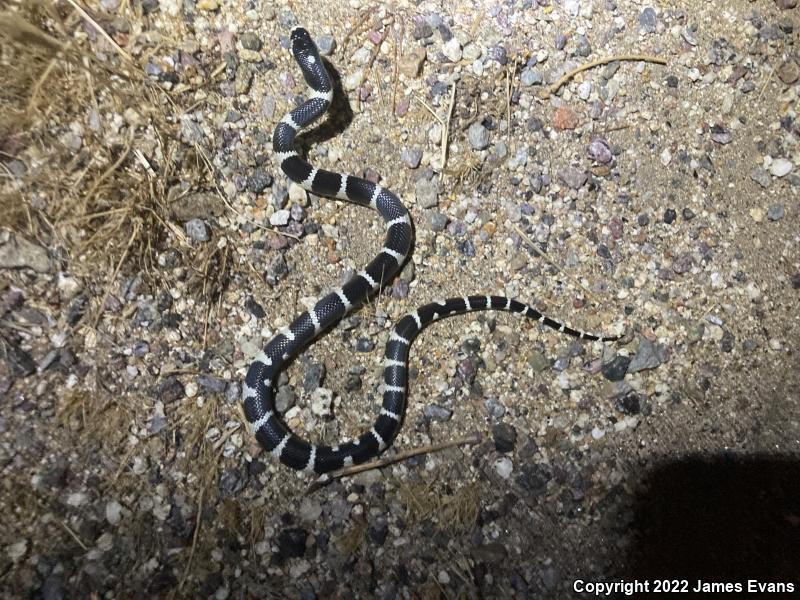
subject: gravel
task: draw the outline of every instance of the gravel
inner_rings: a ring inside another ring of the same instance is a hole
[[[402,24],[387,8],[362,3],[296,4],[142,1],[143,20],[114,0],[101,0],[99,18],[126,53],[144,58],[147,87],[130,96],[131,82],[95,77],[88,87],[80,69],[54,69],[36,100],[24,132],[12,124],[2,146],[0,190],[8,209],[0,234],[2,357],[0,367],[0,451],[6,483],[0,502],[15,509],[3,555],[1,597],[121,597],[132,589],[156,598],[180,587],[185,595],[224,599],[258,595],[266,582],[287,597],[416,597],[434,590],[443,597],[567,597],[576,578],[613,580],[691,555],[693,547],[669,554],[693,510],[663,486],[687,476],[683,489],[712,490],[729,476],[737,482],[723,506],[735,506],[736,487],[775,490],[759,515],[788,515],[793,480],[762,458],[794,446],[797,378],[792,343],[800,334],[793,311],[800,280],[796,254],[799,67],[790,43],[796,33],[788,0],[766,3],[732,2],[725,20],[711,3],[692,3],[677,10],[654,3],[566,1],[486,4],[475,28],[463,21],[474,5],[412,3]],[[439,319],[417,338],[410,352],[408,405],[387,456],[480,433],[481,441],[424,453],[310,489],[315,475],[291,472],[260,447],[240,413],[248,362],[294,317],[365,267],[381,247],[385,224],[372,210],[320,197],[289,181],[273,157],[272,132],[277,120],[310,93],[289,52],[290,27],[307,26],[335,71],[334,112],[298,137],[298,150],[314,167],[364,176],[405,199],[414,225],[414,251],[400,275],[312,344],[271,381],[277,415],[305,440],[334,446],[370,430],[383,403],[383,348],[397,319],[435,298],[477,293],[508,295],[575,328],[623,337],[612,344],[572,339],[530,320],[494,310]],[[81,21],[68,21],[47,33],[104,63],[109,73],[125,68],[123,58]],[[621,61],[587,68],[548,96],[545,86],[594,58],[638,49],[668,62]],[[780,564],[773,544],[740,561],[738,570]],[[30,65],[24,46],[12,40],[5,78]],[[9,114],[28,114],[25,95],[10,100]],[[758,522],[752,540],[782,538]],[[449,123],[447,161],[441,165],[442,123]],[[715,475],[692,478],[699,455]],[[643,542],[658,513],[658,543]],[[50,105],[67,88],[72,101]]]

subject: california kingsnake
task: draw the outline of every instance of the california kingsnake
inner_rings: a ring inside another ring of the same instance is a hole
[[[392,279],[406,259],[412,245],[413,232],[408,211],[392,192],[370,181],[313,167],[298,155],[294,147],[295,136],[298,130],[309,125],[326,112],[333,97],[332,83],[309,32],[297,26],[291,33],[292,52],[312,92],[310,98],[284,116],[274,130],[273,147],[285,175],[312,193],[375,208],[384,219],[387,231],[383,248],[374,260],[344,285],[321,298],[312,309],[299,315],[289,326],[273,337],[250,365],[243,387],[244,412],[258,441],[276,458],[291,467],[321,474],[373,458],[389,446],[400,429],[406,405],[409,345],[424,327],[440,318],[483,309],[503,310],[521,314],[574,337],[590,340],[613,341],[618,337],[601,337],[574,330],[517,301],[498,296],[478,295],[437,301],[426,305],[403,317],[394,328],[386,345],[382,409],[373,427],[357,439],[334,447],[313,445],[294,435],[282,421],[276,411],[273,387],[281,370],[306,346]]]

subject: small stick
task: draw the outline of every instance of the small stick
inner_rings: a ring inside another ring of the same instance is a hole
[[[134,154],[149,176],[153,179],[157,177],[155,172],[149,162],[144,155],[139,149],[135,149]]]
[[[617,55],[598,59],[584,64],[568,72],[543,92],[541,98],[547,98],[551,95],[556,93],[562,86],[580,72],[590,69],[594,67],[618,61],[641,61],[667,65],[667,60],[661,57],[649,55],[627,54],[622,55]]]
[[[760,101],[762,96],[764,92],[768,86],[775,72],[771,65],[767,65],[770,70],[758,95],[757,100]]]
[[[88,548],[85,544],[75,532],[63,521],[59,520],[58,522],[70,535],[79,545],[84,551],[88,551]]]
[[[421,98],[417,96],[413,96],[419,103],[423,105],[440,124],[443,128],[441,142],[441,153],[442,169],[440,173],[440,180],[443,175],[445,168],[447,156],[447,148],[449,140],[449,134],[450,124],[454,107],[454,102],[457,84],[455,80],[451,89],[450,103],[448,104],[447,115],[445,119],[439,116],[431,106]]]
[[[50,60],[47,66],[33,85],[30,97],[27,106],[27,111],[30,113],[33,109],[35,105],[37,97],[41,88],[55,67],[58,63],[59,55]]]
[[[540,249],[520,227],[515,225],[514,227],[517,232],[532,248],[535,252],[558,271],[562,273],[574,283],[586,292],[587,296],[594,298],[594,294],[580,281],[569,273],[565,271],[551,259],[545,252]],[[593,301],[597,302],[596,299]]]
[[[359,85],[363,85],[368,78],[377,56],[380,52],[380,49],[394,23],[393,20],[384,27],[384,30],[377,44],[371,53],[366,69]]]
[[[442,163],[440,174],[440,182],[443,177],[447,159],[447,153],[449,141],[449,136],[450,124],[454,107],[455,95],[456,93],[457,81],[454,81],[452,86],[450,100],[446,118],[444,122],[444,129],[442,135],[441,159]]]
[[[511,71],[506,70],[506,99],[507,119],[506,138],[507,142],[510,142],[511,123],[511,105],[512,85],[513,81],[512,76],[516,72],[517,62],[515,58]]]
[[[198,498],[198,502],[195,527],[190,552],[178,589],[181,590],[188,577],[195,553],[202,522],[201,520],[203,508],[203,499],[205,488],[201,486]]]
[[[595,132],[597,135],[605,134],[626,129],[630,128],[632,124],[626,123],[625,123]]]
[[[402,42],[404,35],[404,22],[401,17],[399,22],[400,32],[399,37],[397,31],[394,32],[394,36],[393,77],[392,106],[392,114],[396,115],[397,102],[396,104],[397,89],[399,82],[399,65],[398,56],[402,54]]]
[[[89,22],[112,47],[128,62],[132,64],[135,64],[131,56],[123,49],[115,41],[78,3],[74,0],[67,0],[68,3],[74,7],[85,20]]]
[[[422,104],[443,127],[445,124],[443,120],[426,101],[417,96],[413,96],[416,100]]]
[[[399,453],[393,456],[383,458],[362,464],[344,468],[324,474],[317,479],[309,488],[306,493],[309,494],[325,486],[335,479],[374,469],[380,468],[406,459],[414,456],[436,452],[459,445],[474,445],[480,443],[481,437],[479,433],[475,432],[468,436],[455,440],[408,450]]]

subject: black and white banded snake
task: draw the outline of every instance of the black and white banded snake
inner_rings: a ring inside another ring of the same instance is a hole
[[[294,143],[297,131],[311,124],[326,112],[333,98],[332,81],[308,32],[296,26],[290,36],[292,52],[311,91],[310,97],[283,117],[276,127],[273,136],[273,149],[285,174],[292,180],[314,194],[338,199],[373,208],[383,217],[387,231],[382,250],[366,267],[343,285],[320,299],[312,309],[302,313],[270,340],[250,365],[243,387],[243,402],[245,415],[258,441],[271,454],[289,467],[319,474],[364,462],[376,456],[390,445],[400,429],[406,407],[409,346],[422,329],[437,319],[473,311],[489,309],[518,313],[559,331],[581,339],[613,342],[618,337],[590,335],[570,328],[517,301],[501,296],[477,295],[436,301],[421,307],[400,319],[391,333],[385,348],[382,407],[374,425],[357,439],[333,447],[310,444],[292,433],[283,422],[275,407],[274,390],[278,375],[300,351],[370,296],[391,281],[405,261],[412,246],[413,233],[409,214],[398,197],[387,189],[361,178],[335,173],[314,167],[298,155]]]

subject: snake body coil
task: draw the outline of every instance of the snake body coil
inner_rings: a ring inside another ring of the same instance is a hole
[[[357,439],[337,446],[319,446],[304,441],[291,432],[282,421],[275,407],[273,386],[284,366],[306,346],[392,279],[403,264],[411,248],[413,235],[409,214],[397,196],[385,188],[366,180],[313,167],[296,153],[294,142],[297,131],[309,125],[326,112],[333,97],[332,83],[309,33],[298,26],[291,31],[292,52],[312,92],[310,98],[283,117],[274,131],[273,147],[282,169],[289,178],[315,194],[347,201],[376,209],[383,218],[387,230],[382,250],[367,266],[344,285],[320,299],[311,310],[302,313],[287,327],[271,339],[250,365],[243,387],[244,412],[258,441],[276,458],[290,467],[320,474],[371,459],[390,445],[398,432],[406,407],[409,345],[423,328],[437,319],[467,312],[488,309],[516,312],[573,337],[590,340],[613,341],[617,337],[600,337],[572,329],[519,302],[500,296],[478,295],[437,301],[426,305],[401,318],[391,333],[385,349],[383,403],[375,424]]]

